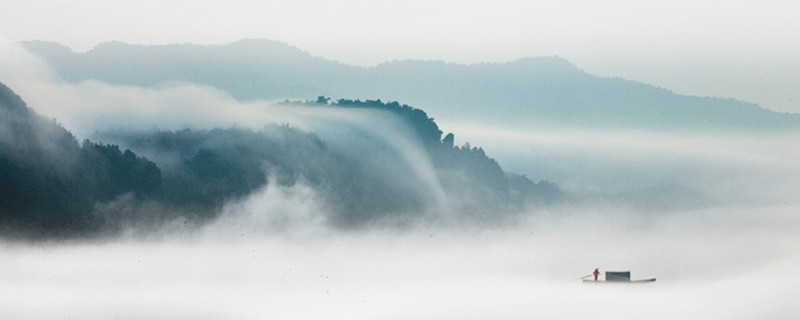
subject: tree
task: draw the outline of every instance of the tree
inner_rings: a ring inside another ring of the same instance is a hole
[[[454,146],[454,134],[452,133],[448,133],[442,141],[442,144],[448,149],[452,149]]]

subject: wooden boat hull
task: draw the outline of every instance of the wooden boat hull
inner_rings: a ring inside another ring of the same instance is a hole
[[[595,283],[600,284],[604,284],[608,283],[617,284],[639,283],[646,283],[655,282],[657,278],[650,278],[648,279],[643,279],[624,281],[615,281],[597,280],[597,281],[590,279],[584,279],[583,282],[589,284]]]

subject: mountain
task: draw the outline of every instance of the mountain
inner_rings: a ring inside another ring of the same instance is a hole
[[[154,164],[128,150],[121,152],[117,146],[98,144],[86,141],[80,146],[72,134],[54,120],[45,118],[30,110],[20,98],[4,84],[0,83],[0,231],[7,236],[42,234],[50,236],[59,236],[77,233],[96,233],[106,221],[94,209],[96,203],[109,201],[123,194],[131,194],[143,200],[159,190],[161,181],[160,171]]]
[[[141,86],[154,86],[165,81],[183,81],[209,85],[223,89],[241,100],[266,99],[279,99],[297,97],[306,98],[324,94],[324,84],[337,81],[339,75],[351,73],[356,68],[314,57],[299,49],[276,41],[244,40],[223,46],[199,46],[187,44],[180,44],[157,46],[139,46],[116,42],[103,43],[88,52],[77,54],[68,48],[56,43],[36,41],[22,43],[27,50],[45,57],[67,82],[76,82],[88,79],[96,79],[111,83]]]
[[[254,131],[239,128],[148,132],[107,132],[98,134],[102,139],[126,146],[156,161],[162,169],[164,178],[164,199],[182,206],[194,206],[193,211],[213,218],[225,203],[234,198],[242,198],[271,182],[285,187],[302,183],[315,189],[327,205],[326,220],[331,225],[342,228],[356,228],[376,223],[407,223],[426,216],[439,219],[452,212],[457,219],[476,220],[496,223],[533,206],[539,206],[560,200],[563,196],[557,185],[544,181],[534,182],[527,178],[507,174],[494,159],[487,156],[482,148],[453,145],[454,134],[443,137],[438,125],[422,110],[395,102],[385,103],[378,100],[339,100],[331,102],[324,96],[315,101],[283,103],[288,107],[343,115],[346,121],[326,125],[337,131],[338,138],[329,136],[324,141],[315,132],[329,130],[320,125],[312,126],[312,132],[305,132],[287,125],[266,125],[262,130]],[[373,122],[379,122],[381,135],[372,131]],[[366,120],[355,117],[348,111],[369,115]],[[336,121],[331,118],[323,122]]]
[[[461,65],[435,61],[393,61],[369,68],[357,67],[323,59],[283,43],[265,40],[244,40],[225,45],[204,46],[185,44],[150,46],[133,45],[116,42],[104,43],[85,53],[76,53],[61,45],[45,42],[23,42],[28,50],[43,57],[53,65],[67,82],[95,79],[115,84],[150,86],[169,81],[183,81],[205,84],[225,90],[239,100],[267,99],[274,100],[315,97],[321,95],[336,97],[370,97],[425,106],[427,112],[441,119],[474,121],[507,125],[544,125],[619,128],[712,130],[723,129],[795,130],[800,128],[800,115],[769,111],[751,103],[729,99],[678,95],[668,90],[629,80],[599,77],[586,73],[564,59],[557,57],[526,58],[506,63]]]
[[[351,111],[368,115],[372,121],[338,124],[332,127],[349,132],[343,136],[344,147],[321,140],[317,135],[284,125],[267,125],[256,131],[241,128],[139,132],[126,131],[98,133],[107,143],[86,140],[80,145],[71,133],[54,120],[44,118],[27,107],[20,97],[0,83],[0,235],[7,237],[60,237],[93,236],[161,226],[182,219],[199,225],[217,219],[227,204],[246,199],[269,185],[289,187],[299,184],[312,188],[324,205],[325,223],[338,228],[359,228],[378,223],[405,224],[424,218],[444,219],[452,213],[454,219],[498,223],[530,207],[559,200],[561,192],[554,184],[542,181],[535,183],[526,177],[508,174],[479,147],[453,146],[453,133],[442,138],[442,131],[424,111],[394,102],[348,100],[342,99],[331,103],[324,96],[313,102],[285,103],[290,108],[329,109],[336,113]],[[374,121],[394,125],[381,127],[383,137],[363,132]]]

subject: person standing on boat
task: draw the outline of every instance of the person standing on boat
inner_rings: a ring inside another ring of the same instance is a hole
[[[598,279],[599,273],[600,275],[599,268],[596,268],[593,272],[594,280],[597,281]]]

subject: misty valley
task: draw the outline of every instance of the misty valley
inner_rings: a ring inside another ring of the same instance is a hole
[[[535,318],[792,318],[800,314],[795,302],[800,282],[794,271],[800,263],[800,197],[800,183],[800,114],[773,112],[754,104],[726,98],[686,96],[635,81],[593,76],[559,57],[526,58],[507,63],[462,65],[435,61],[393,61],[373,67],[356,67],[313,56],[297,48],[274,41],[246,40],[219,46],[173,45],[143,46],[112,42],[80,54],[56,43],[34,41],[5,46],[0,53],[0,255],[0,318],[185,318],[189,319],[336,318],[348,319]],[[632,278],[658,278],[658,282],[634,286],[584,286],[579,279],[596,268],[604,271],[631,271]]]

